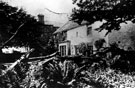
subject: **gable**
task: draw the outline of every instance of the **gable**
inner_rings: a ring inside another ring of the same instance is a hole
[[[54,33],[54,34],[57,33],[64,31],[67,31],[78,27],[88,24],[86,23],[88,22],[84,21],[80,24],[76,23],[78,22],[69,21],[61,27],[57,29]]]

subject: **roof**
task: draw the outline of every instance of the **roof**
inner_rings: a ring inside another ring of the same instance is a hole
[[[60,32],[69,30],[82,26],[88,24],[86,23],[88,22],[84,21],[80,24],[76,23],[78,22],[69,21],[66,23],[61,27],[57,29],[54,33],[55,34]]]

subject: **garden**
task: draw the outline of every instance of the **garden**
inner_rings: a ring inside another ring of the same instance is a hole
[[[116,44],[114,44],[109,47],[105,48],[101,51],[91,55],[89,58],[82,58],[81,56],[73,57],[59,57],[56,53],[51,56],[39,57],[35,59],[37,60],[30,60],[28,61],[24,60],[18,61],[16,65],[10,69],[8,68],[11,68],[11,65],[1,65],[0,68],[0,87],[3,88],[134,88],[135,86],[135,73],[134,68],[135,68],[134,64],[134,60],[133,60],[135,56],[133,55],[134,51],[125,51],[122,49],[118,48]]]

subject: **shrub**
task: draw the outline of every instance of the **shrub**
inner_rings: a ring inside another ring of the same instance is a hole
[[[87,84],[94,86],[94,88],[128,88],[126,87],[130,88],[134,88],[135,86],[135,76],[130,74],[131,75],[123,74],[122,72],[113,70],[109,68],[108,68],[104,70],[102,70],[100,69],[96,71],[92,71],[91,68],[89,71],[85,71],[86,76],[84,77],[83,78]]]

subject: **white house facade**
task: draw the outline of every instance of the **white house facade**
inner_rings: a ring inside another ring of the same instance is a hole
[[[81,24],[80,25],[74,22],[70,21],[68,22],[64,25],[55,31],[57,32],[53,33],[57,35],[59,34],[62,33],[60,34],[64,34],[65,38],[64,40],[58,43],[59,51],[61,54],[61,56],[65,56],[70,55],[75,56],[73,55],[78,55],[79,53],[77,49],[77,45],[78,46],[83,43],[84,44],[89,44],[90,49],[94,50],[96,49],[94,45],[94,42],[99,39],[103,39],[107,42],[105,43],[108,43],[108,36],[105,36],[106,31],[102,30],[104,31],[99,32],[95,30],[94,29],[93,25],[87,25],[87,22],[85,22]],[[62,37],[64,35],[61,35],[61,36]]]

